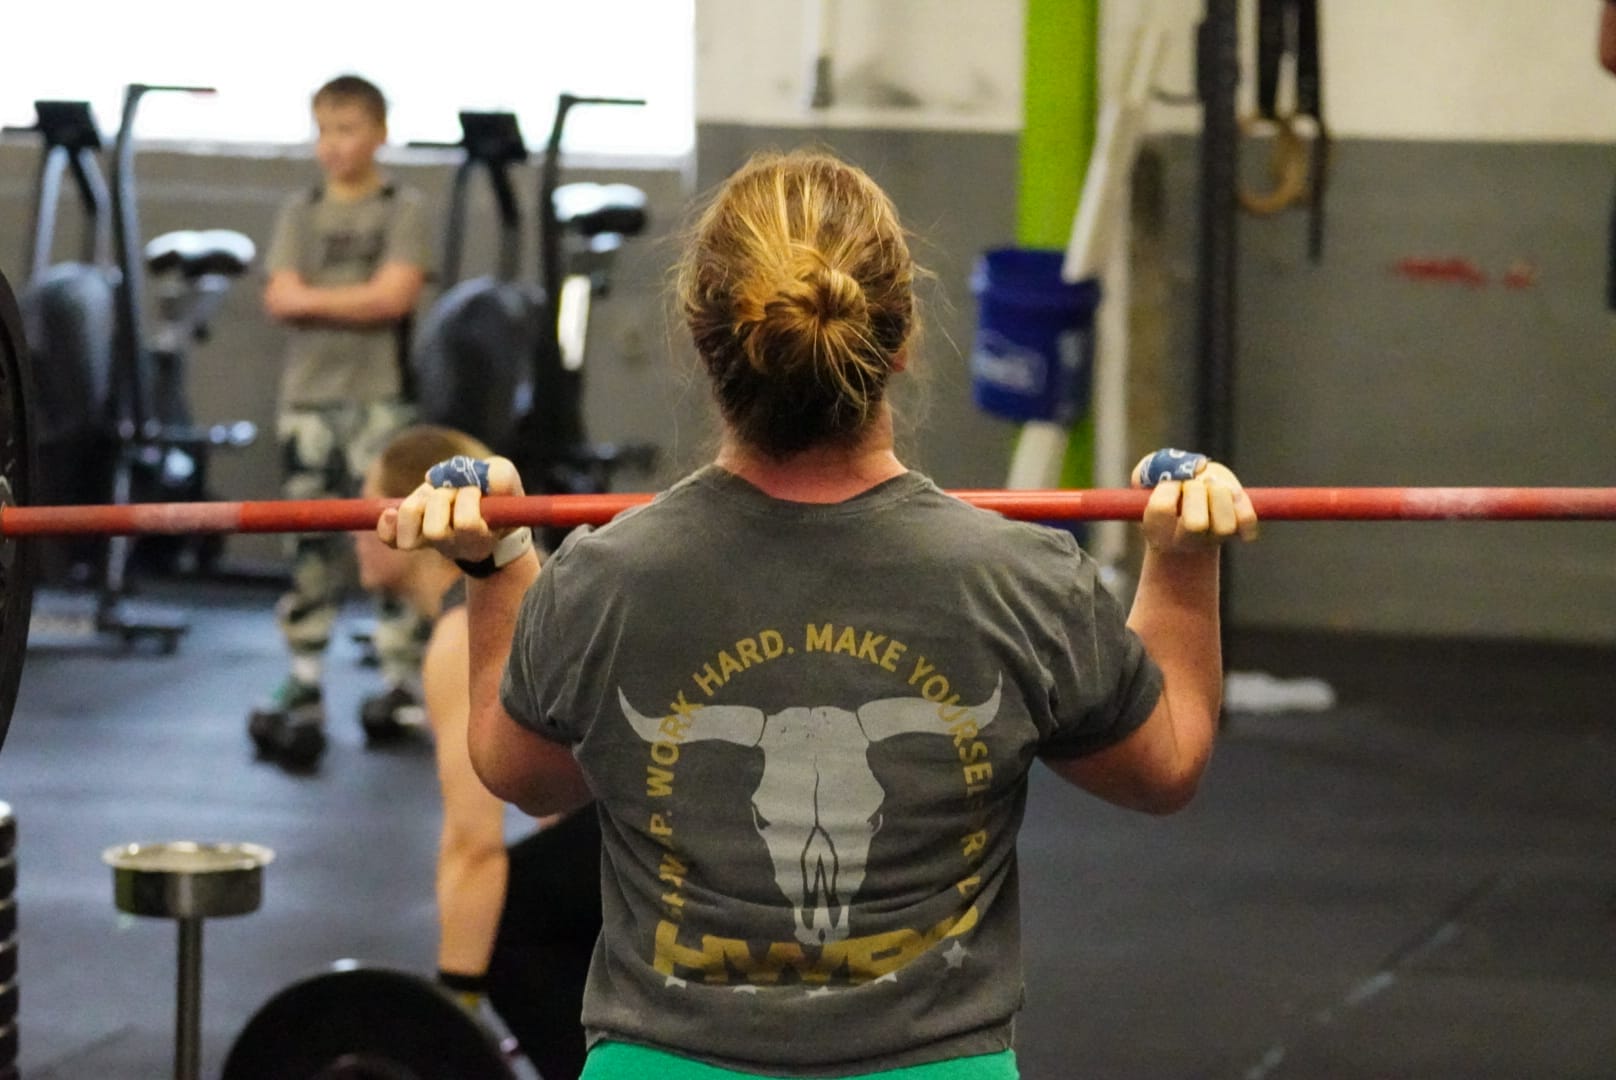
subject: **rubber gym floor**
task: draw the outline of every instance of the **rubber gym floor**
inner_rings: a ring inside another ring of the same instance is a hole
[[[1198,801],[1180,815],[1158,820],[1114,810],[1038,771],[1021,845],[1028,1003],[1017,1028],[1022,1074],[1031,1080],[1612,1077],[1616,1064],[1616,653],[1593,649],[1231,632],[1229,668],[1326,678],[1340,698],[1330,712],[1231,715]],[[353,712],[378,679],[345,635],[331,659],[328,696],[333,744],[319,772],[298,778],[254,759],[243,733],[244,710],[283,670],[270,616],[272,589],[196,584],[146,598],[186,607],[192,627],[173,656],[67,633],[43,595],[14,722],[0,758],[0,794],[18,818],[22,1075],[37,1080],[171,1076],[176,938],[172,922],[119,915],[101,849],[134,840],[254,841],[275,848],[259,912],[205,924],[202,1072],[215,1075],[238,1029],[279,987],[346,957],[428,973],[432,965],[435,790],[428,750],[367,751]]]

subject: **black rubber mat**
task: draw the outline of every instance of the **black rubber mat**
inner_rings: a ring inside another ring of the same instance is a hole
[[[1230,667],[1327,678],[1341,698],[1331,712],[1231,716],[1195,804],[1167,820],[1122,813],[1037,771],[1021,848],[1028,1003],[1017,1031],[1027,1080],[1166,1078],[1609,1077],[1616,1050],[1616,706],[1616,657],[1594,650],[1276,634],[1230,636]],[[57,641],[30,654],[17,717],[0,760],[0,793],[18,817],[22,1073],[37,1080],[170,1075],[176,938],[172,925],[118,915],[100,849],[118,842],[176,838],[253,841],[275,848],[260,912],[204,927],[203,1074],[214,1075],[237,1032],[275,991],[344,957],[428,973],[433,960],[436,799],[431,757],[422,751],[366,751],[354,712],[377,678],[341,633],[330,666],[331,749],[318,772],[299,778],[254,760],[243,731],[246,706],[282,673],[270,612],[273,590],[197,588],[157,598],[191,605],[193,626],[175,656],[120,655],[116,649]]]

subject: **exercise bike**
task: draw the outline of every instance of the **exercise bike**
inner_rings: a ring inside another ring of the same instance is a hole
[[[647,472],[654,467],[658,448],[648,443],[600,443],[587,440],[583,418],[584,363],[592,302],[609,291],[611,265],[624,240],[642,233],[647,223],[645,192],[628,184],[559,183],[561,144],[568,113],[578,106],[643,106],[644,100],[561,94],[541,163],[539,199],[540,283],[548,303],[547,333],[538,340],[533,355],[533,398],[531,408],[517,421],[518,449],[513,459],[527,490],[550,494],[584,494],[608,491],[615,473],[623,467]],[[545,530],[546,543],[558,544],[565,530]]]
[[[35,190],[29,278],[17,296],[35,383],[36,416],[35,433],[40,468],[34,498],[42,504],[102,503],[109,500],[113,446],[111,392],[118,270],[113,266],[109,191],[97,160],[103,144],[88,103],[79,101],[36,101],[36,124],[26,128],[6,127],[6,134],[38,134],[42,144]],[[44,578],[88,585],[104,555],[104,539],[63,540],[40,545]],[[78,257],[54,262],[59,210],[68,178],[78,197],[80,234]]]
[[[637,106],[642,100],[561,94],[542,156],[537,204],[539,252],[537,285],[517,281],[522,220],[509,176],[509,167],[526,162],[528,154],[516,117],[509,113],[462,112],[462,141],[450,145],[465,152],[452,188],[442,279],[446,290],[421,323],[411,355],[423,419],[465,429],[514,461],[528,492],[575,494],[606,491],[619,468],[651,469],[656,459],[655,445],[596,443],[586,438],[582,409],[584,363],[592,302],[610,291],[612,261],[625,240],[643,232],[647,222],[645,192],[628,184],[559,183],[561,144],[568,115],[578,106]],[[461,280],[467,192],[471,175],[480,169],[487,174],[499,212],[499,270],[493,275]]]
[[[257,252],[251,239],[230,229],[167,232],[151,240],[144,249],[144,264],[156,288],[157,326],[147,347],[152,409],[157,437],[148,442],[131,476],[131,501],[175,502],[208,500],[207,469],[211,451],[216,448],[241,449],[256,441],[256,425],[247,420],[199,425],[193,415],[186,390],[187,361],[191,346],[208,341],[211,320],[235,281],[250,270]],[[145,536],[134,547],[130,559],[138,569],[156,574],[213,572],[223,549],[223,536],[210,534],[199,536]]]
[[[211,449],[250,446],[257,432],[249,421],[200,426],[193,422],[185,394],[185,364],[191,344],[206,339],[208,321],[232,281],[248,270],[255,253],[250,238],[225,230],[167,234],[142,247],[136,204],[133,131],[140,100],[149,92],[213,93],[212,88],[131,84],[126,89],[108,185],[95,160],[103,144],[87,102],[37,101],[35,131],[45,141],[37,183],[30,283],[20,298],[41,391],[43,473],[52,478],[40,498],[46,503],[206,500],[206,463]],[[170,653],[189,624],[181,614],[128,605],[130,566],[161,571],[208,569],[217,553],[217,542],[201,538],[111,538],[64,549],[62,575],[71,583],[96,587],[92,631],[117,635],[125,645],[149,636]],[[78,262],[51,264],[63,174],[70,169],[80,196],[84,220],[83,255]],[[149,338],[144,327],[146,273],[160,279],[158,334]]]
[[[533,387],[529,360],[547,318],[541,287],[521,280],[522,215],[509,171],[528,160],[528,151],[514,113],[461,111],[462,138],[458,143],[410,142],[411,147],[461,150],[463,156],[453,176],[438,281],[442,292],[417,326],[412,344],[410,381],[423,421],[459,428],[504,454],[513,447],[516,419],[530,407]],[[485,175],[497,209],[498,260],[493,274],[462,277],[470,180],[479,172]]]
[[[645,193],[627,184],[559,183],[560,146],[569,112],[579,105],[638,106],[642,100],[562,94],[543,151],[538,198],[538,282],[520,280],[523,218],[510,173],[530,157],[517,117],[509,112],[460,111],[461,140],[454,143],[411,141],[413,148],[454,149],[463,154],[452,181],[438,281],[443,291],[416,327],[411,345],[408,378],[421,420],[466,431],[514,462],[528,492],[578,494],[607,491],[618,468],[653,469],[658,449],[653,445],[587,442],[582,417],[583,369],[592,301],[610,291],[612,260],[625,239],[642,233],[647,222]],[[497,261],[494,273],[463,278],[467,207],[472,178],[484,174],[497,209]],[[373,622],[366,620],[353,627],[349,636],[361,651],[361,663],[374,666]],[[540,539],[553,550],[565,533],[551,528]]]

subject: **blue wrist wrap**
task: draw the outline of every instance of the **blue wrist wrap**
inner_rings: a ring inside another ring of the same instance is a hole
[[[1188,480],[1193,478],[1208,459],[1204,454],[1169,448],[1164,448],[1153,453],[1142,462],[1136,470],[1136,481],[1143,487],[1152,488],[1164,480]]]
[[[464,455],[458,455],[432,466],[427,472],[427,484],[437,488],[477,487],[485,495],[489,490],[489,468],[487,462]]]

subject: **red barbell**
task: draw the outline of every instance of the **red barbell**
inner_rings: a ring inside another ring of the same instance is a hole
[[[1616,520],[1616,487],[1272,487],[1248,489],[1259,519],[1273,521]],[[398,500],[358,499],[170,503],[0,508],[0,537],[92,535],[337,532],[371,529],[382,510]],[[1128,489],[1083,490],[959,490],[951,493],[974,505],[1017,519],[1044,521],[1132,520],[1141,517],[1148,492]],[[604,523],[625,509],[651,501],[652,493],[488,497],[484,502],[484,517],[494,528],[521,525],[562,527]]]

